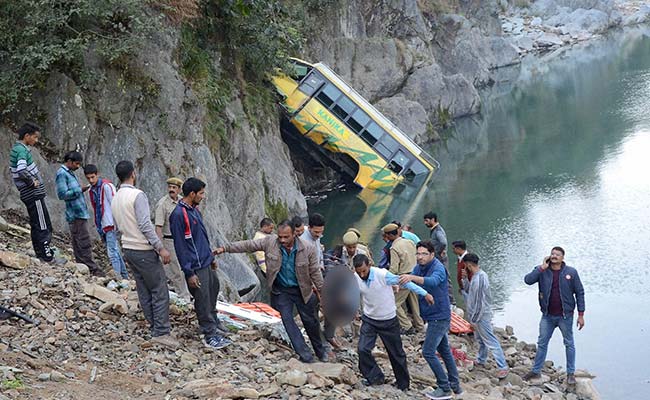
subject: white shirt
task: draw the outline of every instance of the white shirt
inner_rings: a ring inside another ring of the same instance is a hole
[[[355,273],[362,299],[363,309],[364,315],[372,319],[383,321],[390,320],[396,317],[396,308],[394,294],[392,286],[399,284],[399,277],[391,273],[387,270],[374,267],[371,267],[368,278],[364,281]],[[403,288],[410,290],[422,296],[426,296],[427,292],[421,287],[411,282],[403,285]]]

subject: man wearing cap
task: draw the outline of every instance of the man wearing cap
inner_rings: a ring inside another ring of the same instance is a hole
[[[368,252],[366,247],[359,243],[359,237],[355,232],[349,231],[343,235],[343,245],[341,258],[344,263],[349,266],[350,269],[353,269],[353,265],[352,261],[355,255],[362,254],[368,256],[371,267],[374,264]]]
[[[395,223],[391,223],[381,228],[386,237],[392,244],[390,248],[390,263],[389,272],[395,275],[402,275],[411,273],[416,264],[416,247],[411,241],[400,236],[398,231],[399,227]],[[397,309],[397,315],[404,334],[414,334],[416,330],[424,330],[424,323],[420,317],[419,304],[417,296],[406,290],[399,290],[395,296],[395,301]],[[404,306],[407,301],[412,313],[412,321],[408,317]]]
[[[170,228],[169,217],[178,204],[178,198],[183,182],[180,178],[173,177],[166,180],[168,193],[159,200],[156,206],[154,220],[156,233],[162,241],[164,246],[171,254],[171,262],[163,266],[167,278],[171,283],[178,297],[189,303],[191,300],[189,291],[186,280],[181,270],[174,247],[174,243]]]
[[[361,232],[357,229],[353,227],[351,227],[345,232],[351,232],[355,234],[357,238],[357,247],[363,251],[365,251],[365,253],[369,258],[372,264],[372,252],[367,244],[361,241]],[[374,265],[374,262],[373,264],[370,265]]]

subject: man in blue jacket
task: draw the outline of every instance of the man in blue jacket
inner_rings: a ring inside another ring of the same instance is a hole
[[[574,310],[577,304],[578,313],[577,324],[579,331],[584,327],[584,317],[585,307],[584,290],[578,274],[577,270],[565,264],[564,260],[565,250],[560,247],[553,247],[550,256],[545,257],[541,265],[535,267],[524,279],[526,284],[530,285],[538,283],[539,293],[539,302],[542,315],[536,355],[532,370],[523,378],[527,380],[534,379],[541,377],[541,370],[545,361],[549,342],[556,327],[560,329],[563,336],[566,351],[567,367],[567,385],[576,385],[575,374],[575,350],[572,327]]]
[[[216,303],[220,286],[216,271],[217,265],[212,252],[206,229],[202,220],[201,214],[197,207],[205,196],[205,183],[196,178],[188,178],[182,186],[183,196],[169,218],[171,232],[174,242],[174,246],[180,266],[185,276],[189,290],[194,299],[194,306],[198,321],[207,347],[215,349],[220,349],[232,343],[219,333],[220,327],[216,311]]]
[[[458,372],[448,340],[451,318],[447,269],[436,257],[435,245],[429,240],[418,242],[416,254],[417,263],[412,274],[401,275],[399,281],[400,285],[412,282],[423,287],[426,291],[434,297],[435,301],[432,305],[420,298],[419,305],[421,318],[427,322],[427,328],[425,340],[423,346],[423,355],[436,377],[438,387],[435,391],[424,393],[428,398],[436,400],[448,399],[452,398],[452,390],[457,395],[463,392],[460,386]],[[436,349],[445,363],[446,373],[436,355]]]

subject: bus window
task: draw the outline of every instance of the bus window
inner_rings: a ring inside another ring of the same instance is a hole
[[[429,172],[429,169],[424,166],[420,161],[416,160],[414,160],[408,171],[410,171],[412,174],[417,175],[424,174]]]
[[[333,113],[339,117],[342,120],[347,119],[348,115],[352,113],[356,107],[356,106],[350,99],[345,96],[342,96],[335,106],[332,109]]]
[[[386,159],[390,159],[395,152],[399,146],[398,142],[390,135],[386,135],[375,145],[375,149]]]
[[[374,122],[371,122],[365,130],[361,134],[362,139],[372,146],[384,135],[385,131]]]
[[[290,72],[291,72],[290,76],[295,80],[299,82],[300,81],[308,74],[311,69],[305,65],[304,65],[297,63],[293,64]]]
[[[409,162],[409,158],[406,156],[402,150],[399,150],[395,156],[393,158],[389,164],[388,167],[390,170],[397,174],[399,174]]]
[[[368,115],[361,109],[357,109],[350,117],[347,122],[349,126],[355,133],[360,134],[364,126],[368,123],[370,119]]]
[[[341,93],[334,85],[330,84],[326,84],[322,91],[317,95],[317,98],[322,104],[328,108],[340,97]]]
[[[324,80],[319,74],[313,73],[308,76],[302,83],[299,88],[299,90],[308,96],[312,96],[320,87],[323,84]]]

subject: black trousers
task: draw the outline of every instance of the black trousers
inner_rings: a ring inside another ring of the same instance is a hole
[[[318,358],[324,357],[325,351],[321,337],[320,324],[316,315],[317,299],[313,293],[307,303],[304,302],[300,289],[296,287],[287,288],[274,285],[271,294],[271,306],[281,314],[281,318],[286,331],[289,336],[292,346],[302,361],[308,362],[313,360],[313,355],[307,346],[303,336],[294,319],[293,312],[294,305],[296,307],[315,353]]]
[[[88,221],[85,219],[76,219],[69,223],[72,246],[76,262],[85,264],[93,274],[103,272],[93,259],[92,248],[92,240],[88,228]]]
[[[220,284],[216,272],[209,267],[194,271],[199,280],[201,286],[198,288],[192,288],[188,286],[190,292],[194,299],[194,306],[201,332],[205,336],[205,340],[218,335],[217,326],[217,313],[216,308],[217,298],[220,288]]]
[[[124,249],[123,252],[125,260],[131,268],[132,274],[136,282],[136,288],[140,305],[147,321],[150,326],[152,336],[154,337],[166,335],[170,333],[169,303],[169,296],[166,276],[159,257],[157,253],[153,250],[140,250]]]
[[[402,390],[409,388],[410,378],[407,366],[406,355],[403,348],[400,333],[400,325],[397,317],[386,321],[375,320],[363,315],[358,344],[359,368],[363,376],[372,384],[384,382],[385,377],[383,372],[376,362],[372,352],[378,335],[380,337],[387,351],[389,358],[396,380],[396,386]]]
[[[51,248],[51,237],[52,227],[49,214],[43,197],[43,199],[23,201],[26,206],[29,217],[32,244],[37,257],[47,262],[51,261],[55,257]]]

